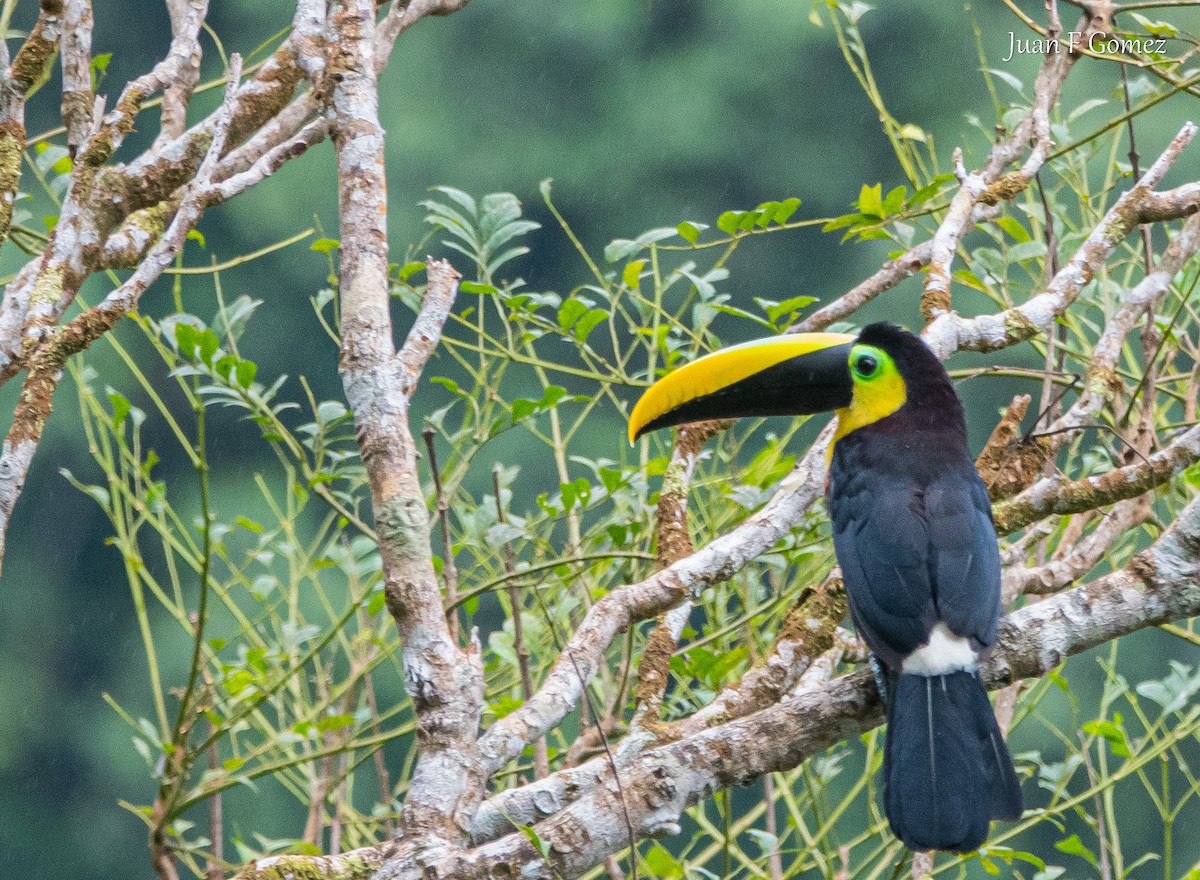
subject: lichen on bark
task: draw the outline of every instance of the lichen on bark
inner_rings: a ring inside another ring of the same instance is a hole
[[[21,166],[24,149],[24,126],[15,120],[10,119],[0,122],[0,242],[5,241],[9,234],[15,201],[20,182]]]

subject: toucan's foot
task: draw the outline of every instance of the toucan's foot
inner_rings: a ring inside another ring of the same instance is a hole
[[[883,703],[887,706],[888,700],[888,692],[884,668],[873,652],[868,652],[868,661],[872,670],[878,693]]]

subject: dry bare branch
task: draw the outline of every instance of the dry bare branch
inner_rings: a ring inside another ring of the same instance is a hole
[[[177,53],[179,60],[175,74],[166,85],[162,94],[162,121],[155,143],[160,144],[179,137],[186,129],[186,111],[194,89],[199,79],[202,53],[199,37],[201,25],[206,17],[208,0],[167,0],[167,8],[170,16],[172,33],[172,53]]]
[[[91,0],[66,0],[61,59],[63,80],[62,117],[67,130],[67,141],[70,154],[75,157],[88,140],[92,130],[94,101],[91,80],[91,45],[94,22]]]

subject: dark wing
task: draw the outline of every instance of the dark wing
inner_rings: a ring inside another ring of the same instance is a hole
[[[936,618],[929,562],[930,543],[919,490],[913,483],[889,477],[883,480],[868,469],[835,476],[836,493],[831,493],[830,506],[836,554],[841,568],[855,622],[871,649],[890,667],[899,667],[903,657],[925,642]]]
[[[932,483],[925,492],[924,511],[931,546],[930,573],[933,580],[937,614],[955,634],[973,639],[983,646],[989,646],[995,641],[1000,610],[1000,561],[989,501],[984,485],[972,467],[969,472],[949,472]]]

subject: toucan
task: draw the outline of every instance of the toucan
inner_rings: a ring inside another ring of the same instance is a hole
[[[837,411],[837,424],[829,455],[826,494],[835,552],[847,591],[852,620],[872,654],[888,723],[882,772],[884,808],[894,835],[913,851],[973,852],[986,840],[991,819],[1018,820],[1023,810],[1019,781],[979,673],[979,663],[996,640],[1000,613],[1000,560],[988,493],[969,454],[964,408],[942,363],[919,337],[886,322],[868,325],[856,336],[837,333],[790,334],[746,343],[711,353],[670,372],[649,387],[630,413],[630,442],[649,431],[693,421]]]

